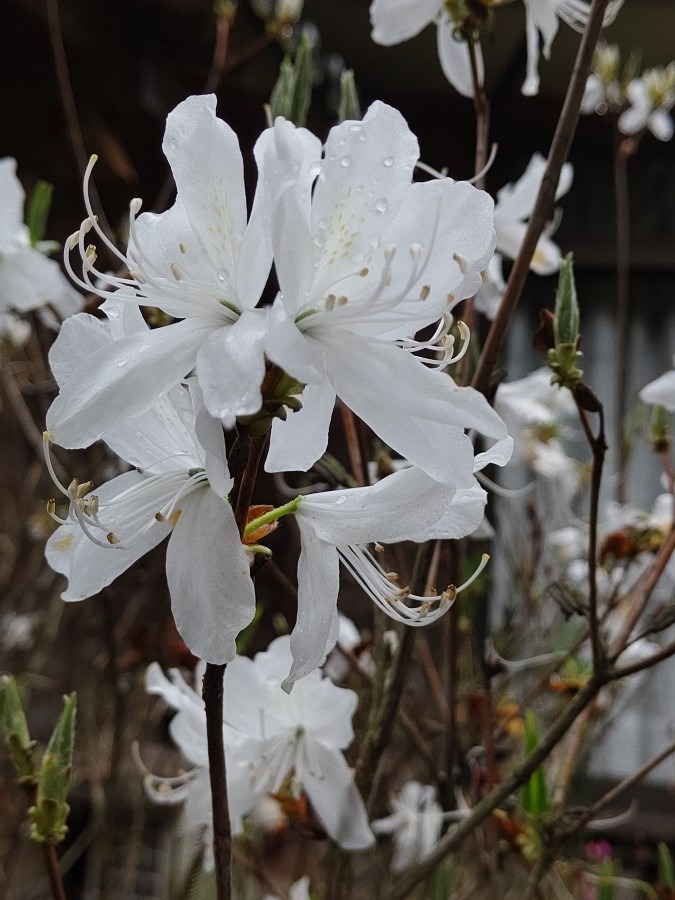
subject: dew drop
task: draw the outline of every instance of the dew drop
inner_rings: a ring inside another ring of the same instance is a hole
[[[223,271],[219,271],[217,274],[217,278],[220,283],[225,283],[227,279],[226,280],[226,275]]]
[[[347,502],[347,498],[345,495],[341,495],[335,502],[335,504],[339,506],[342,505]]]
[[[375,208],[376,212],[380,214],[388,212],[388,201],[384,198],[379,198],[375,204]]]
[[[177,143],[175,140],[171,139],[170,141],[169,139],[169,146],[172,151],[176,151],[177,149]]]
[[[328,223],[327,219],[323,218],[322,218],[318,221],[317,226],[319,230],[324,231],[328,228]]]
[[[342,147],[343,146],[345,146],[346,142],[346,138],[342,138],[338,141],[338,145]]]
[[[362,129],[362,125],[358,123],[354,123],[349,126],[349,130],[354,133],[360,132]]]
[[[361,142],[365,142],[366,140],[366,135],[365,133],[361,133],[359,136],[359,141]]]
[[[385,157],[383,160],[383,165],[388,168],[393,166],[394,164],[394,158],[389,156],[390,157]]]
[[[326,243],[326,239],[323,235],[319,235],[314,238],[313,244],[318,248],[323,248]]]
[[[118,359],[116,363],[118,367],[123,367],[127,364],[129,360],[129,356],[123,356]]]
[[[346,156],[342,157],[340,161],[340,166],[344,168],[348,168],[351,164],[352,161],[350,156],[346,155]]]
[[[120,313],[117,307],[112,306],[106,309],[106,313],[109,318],[118,318]]]

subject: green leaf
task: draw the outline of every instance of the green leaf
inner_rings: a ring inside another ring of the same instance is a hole
[[[29,231],[31,246],[35,247],[44,238],[47,222],[51,208],[53,191],[53,186],[47,182],[40,180],[36,184],[27,205],[26,223]]]
[[[0,729],[4,734],[9,756],[16,770],[20,783],[34,783],[37,777],[38,764],[37,759],[37,743],[31,739],[23,706],[17,683],[12,676],[1,676],[0,681]]]
[[[311,100],[313,80],[313,52],[311,42],[307,36],[303,35],[300,41],[294,63],[287,55],[282,62],[279,77],[273,89],[270,99],[270,113],[272,122],[280,115],[299,126],[305,126]]]
[[[659,879],[664,885],[670,889],[675,889],[675,868],[673,864],[673,859],[668,847],[664,842],[659,842],[658,846],[659,868]]]
[[[549,809],[549,803],[543,767],[538,767],[532,774],[522,791],[521,800],[524,809],[529,817],[538,818]],[[532,710],[527,710],[524,718],[526,749],[528,754],[537,746],[539,738],[535,715]]]

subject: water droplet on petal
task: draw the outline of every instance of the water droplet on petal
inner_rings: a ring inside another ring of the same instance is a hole
[[[172,151],[176,151],[178,146],[177,143],[174,139],[170,139],[169,142],[169,146]]]
[[[119,358],[116,363],[118,367],[123,367],[128,363],[129,359],[129,357],[125,355]]]
[[[384,213],[388,211],[388,201],[384,198],[379,198],[375,204],[375,208],[376,212],[380,214]]]
[[[340,161],[340,165],[344,168],[348,168],[351,164],[352,161],[350,156],[346,155],[346,156],[342,157]]]
[[[354,123],[349,126],[349,130],[354,133],[360,132],[362,129],[362,125],[358,123]]]
[[[226,276],[225,272],[221,271],[220,270],[217,274],[217,278],[220,283],[225,283],[227,279]]]
[[[317,224],[317,226],[319,230],[324,231],[328,228],[328,222],[325,218],[321,218]]]
[[[383,159],[383,165],[388,168],[393,166],[394,164],[394,158],[389,156]]]
[[[365,142],[366,140],[366,135],[365,133],[361,133],[359,136],[359,141],[361,142]]]
[[[326,243],[326,239],[323,235],[319,235],[314,238],[313,244],[318,248],[323,248]]]
[[[341,495],[335,502],[337,506],[342,505],[347,502],[347,498],[345,495]]]
[[[119,309],[116,307],[112,306],[112,307],[107,308],[106,313],[109,319],[110,318],[115,318],[119,317]]]
[[[346,142],[346,138],[342,138],[338,141],[338,145],[341,146],[345,146]]]

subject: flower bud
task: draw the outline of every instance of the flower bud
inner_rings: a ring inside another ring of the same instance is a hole
[[[346,69],[342,71],[340,78],[340,95],[338,109],[338,117],[340,123],[349,120],[360,120],[362,117],[360,105],[354,77],[354,73],[352,69]]]
[[[553,324],[554,347],[548,353],[549,366],[554,371],[553,382],[573,389],[581,379],[582,371],[576,367],[576,361],[581,355],[578,350],[580,318],[574,279],[572,257],[570,253],[562,263],[559,275]]]

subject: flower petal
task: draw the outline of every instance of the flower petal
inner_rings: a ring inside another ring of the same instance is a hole
[[[10,157],[0,159],[0,196],[2,196],[2,204],[0,204],[0,245],[3,249],[15,241],[24,230],[23,219],[23,209],[25,197],[25,193],[16,173],[16,160]]]
[[[265,364],[263,347],[267,324],[266,312],[262,310],[245,310],[233,325],[214,330],[202,344],[197,355],[197,373],[204,395],[205,404],[210,413],[221,420],[227,428],[233,428],[237,416],[253,415],[261,409],[262,403],[261,386],[265,371]]]
[[[339,562],[336,547],[317,538],[312,527],[305,524],[298,518],[302,541],[302,547],[298,563],[298,607],[296,624],[291,635],[290,645],[293,656],[293,664],[287,677],[282,683],[283,690],[290,693],[294,682],[311,672],[322,664],[328,651],[334,645],[339,631],[336,606],[339,587]]]
[[[661,405],[671,412],[675,412],[675,370],[671,370],[648,384],[641,390],[639,396],[644,403]]]
[[[120,421],[141,414],[153,406],[159,396],[179,382],[193,367],[197,348],[212,329],[210,324],[197,320],[185,320],[161,328],[130,336],[103,346],[71,367],[72,375],[52,404],[47,414],[47,427],[56,443],[67,448],[89,446]]]
[[[236,654],[235,640],[238,634],[252,619],[255,608],[255,597],[246,554],[242,546],[232,510],[228,502],[217,496],[214,491],[205,488],[192,493],[184,500],[181,513],[169,543],[166,566],[173,611],[177,629],[192,652],[207,662],[221,664],[230,662]]]
[[[93,543],[76,523],[61,525],[50,537],[46,547],[46,559],[51,568],[68,577],[68,585],[61,598],[68,601],[77,601],[93,596],[110,584],[137,560],[163,540],[171,532],[171,524],[156,522],[146,531],[135,538],[129,547],[115,546],[101,547]],[[118,496],[123,492],[142,483],[144,479],[140,473],[132,471],[116,477],[96,490],[101,505]],[[107,518],[111,531],[115,530],[117,523],[115,515],[111,513]]]
[[[216,97],[212,94],[191,96],[178,105],[167,117],[163,149],[172,169],[178,191],[193,233],[216,271],[221,269],[228,273],[229,280],[234,287],[237,255],[246,227],[246,203],[243,174],[243,162],[236,133],[223,121],[215,116]]]
[[[318,385],[309,384],[305,386],[302,398],[303,406],[301,410],[290,413],[285,421],[275,419],[272,426],[270,444],[264,468],[267,472],[290,471],[307,471],[324,453],[327,446],[330,423],[335,403],[335,392],[329,384]]]
[[[440,5],[440,0],[374,0],[370,8],[370,19],[372,27],[372,38],[376,43],[389,46],[405,41],[421,32],[434,18],[439,11]]]
[[[457,41],[454,36],[454,25],[448,14],[444,13],[438,26],[437,35],[437,44],[440,63],[446,78],[460,94],[466,97],[474,97],[474,86],[468,45],[466,41]],[[484,64],[480,45],[477,41],[474,45],[476,54],[478,81],[481,87],[484,81]]]
[[[303,786],[315,812],[331,838],[346,850],[362,850],[372,846],[375,840],[368,823],[368,818],[363,801],[354,783],[353,776],[341,752],[325,746],[317,741],[307,739],[304,744]]]

